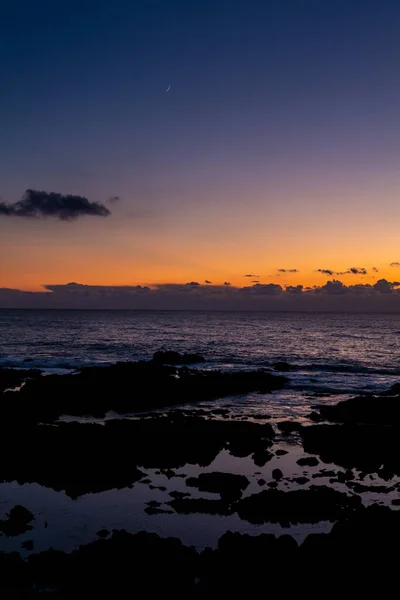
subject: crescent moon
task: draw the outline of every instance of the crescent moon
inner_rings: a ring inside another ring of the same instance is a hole
[[[171,87],[170,84],[166,90],[166,92],[170,91]]]

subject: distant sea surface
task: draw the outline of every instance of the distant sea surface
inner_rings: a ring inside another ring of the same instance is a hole
[[[120,361],[133,361],[151,358],[156,350],[171,350],[201,353],[207,360],[205,367],[230,370],[268,368],[276,361],[286,361],[295,369],[288,373],[291,390],[326,392],[333,394],[345,394],[386,389],[400,378],[400,314],[279,313],[259,312],[142,311],[12,310],[0,310],[0,366],[19,368],[37,367],[52,372],[62,372],[88,365],[105,365]]]

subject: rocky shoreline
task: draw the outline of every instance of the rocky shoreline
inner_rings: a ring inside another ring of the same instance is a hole
[[[70,498],[142,484],[154,489],[150,471],[156,470],[170,478],[184,477],[185,490],[168,490],[165,502],[150,500],[144,508],[148,515],[190,514],[233,515],[250,524],[277,523],[289,529],[294,524],[333,523],[330,533],[308,535],[300,545],[289,535],[246,535],[228,532],[219,539],[218,548],[199,551],[176,540],[148,533],[102,532],[101,539],[68,553],[51,550],[35,554],[33,545],[24,540],[24,548],[32,552],[24,559],[17,553],[0,553],[0,592],[32,595],[45,590],[50,594],[69,594],[80,591],[151,589],[193,595],[208,595],[214,590],[233,592],[242,586],[249,590],[265,584],[266,570],[269,589],[277,589],[286,572],[301,574],[312,565],[312,585],[332,577],[332,572],[349,579],[349,585],[362,584],[353,566],[356,562],[375,569],[368,574],[372,581],[385,584],[394,560],[393,545],[397,545],[400,533],[400,394],[396,387],[379,396],[361,396],[332,405],[315,405],[306,422],[291,421],[269,422],[267,412],[250,420],[234,416],[228,409],[207,409],[189,405],[252,392],[267,394],[284,387],[288,379],[267,370],[230,373],[189,368],[189,363],[202,364],[202,356],[157,352],[152,361],[83,369],[72,375],[45,375],[35,370],[0,369],[0,385],[3,416],[0,426],[0,448],[4,459],[0,465],[0,482],[35,483],[67,494]],[[0,522],[2,536],[17,536],[36,527],[34,515],[25,508],[17,505]],[[213,463],[222,451],[233,457],[253,461],[253,472],[242,474],[212,470]],[[109,410],[124,416],[99,422],[60,421],[60,417],[104,417]],[[302,453],[293,457],[299,473],[292,477],[284,466],[291,453],[290,443]],[[175,470],[193,464],[199,469],[196,476],[179,475]],[[366,499],[373,493],[389,499],[387,507]],[[294,579],[284,584],[294,591]],[[187,404],[183,410],[173,406]],[[282,448],[282,440],[290,444]]]

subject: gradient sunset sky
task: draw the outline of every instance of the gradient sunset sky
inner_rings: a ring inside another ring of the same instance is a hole
[[[0,194],[3,204],[15,204],[28,189],[77,195],[107,206],[110,216],[82,215],[73,220],[0,213],[0,288],[40,290],[42,285],[75,282],[92,285],[122,286],[211,281],[215,284],[246,285],[246,273],[251,281],[308,286],[323,285],[333,276],[316,270],[331,270],[345,285],[400,279],[400,270],[388,265],[400,260],[400,2],[384,0],[59,0],[2,0],[0,20]],[[359,272],[343,274],[353,266]]]

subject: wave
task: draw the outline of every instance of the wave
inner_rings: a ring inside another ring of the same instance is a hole
[[[74,371],[87,366],[106,366],[112,364],[112,362],[88,361],[84,361],[77,359],[73,360],[67,359],[45,359],[47,358],[39,359],[16,359],[4,358],[0,360],[0,367],[19,369],[38,369],[46,371],[64,370],[65,371]]]

